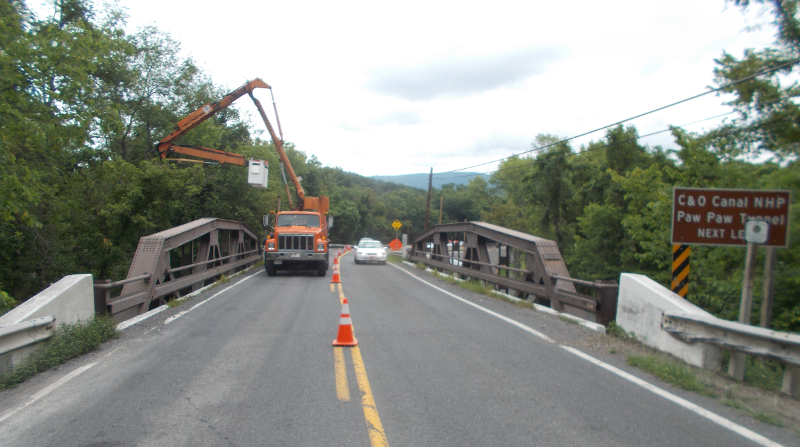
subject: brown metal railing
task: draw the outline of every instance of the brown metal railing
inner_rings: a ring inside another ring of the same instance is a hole
[[[434,226],[414,238],[408,257],[411,261],[421,262],[431,267],[488,282],[524,298],[530,297],[534,301],[560,311],[608,325],[616,316],[618,285],[615,281],[588,281],[571,278],[555,242],[517,231],[482,222],[466,222]],[[458,252],[462,256],[452,256],[448,244],[448,235],[461,242],[453,245],[452,252]],[[574,285],[592,289],[593,294],[579,293]],[[512,258],[520,262],[524,258],[526,266],[512,266]],[[497,262],[491,262],[494,248],[498,249]]]
[[[145,312],[154,305],[163,304],[170,295],[176,296],[196,290],[220,275],[233,273],[261,260],[258,236],[243,223],[213,218],[205,218],[141,238],[126,279],[118,281],[103,280],[95,281],[95,308],[98,313],[111,315],[118,321],[123,321]],[[119,296],[111,298],[111,289],[122,286],[122,290]],[[188,260],[189,264],[172,267],[172,262],[175,257],[182,263]]]

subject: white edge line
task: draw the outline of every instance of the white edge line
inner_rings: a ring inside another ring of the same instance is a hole
[[[251,275],[224,289],[213,295],[207,299],[195,305],[189,309],[185,311],[179,313],[168,318],[164,322],[164,324],[168,324],[187,314],[193,310],[210,301],[218,296],[223,293],[241,284],[255,276],[261,273],[261,270]]]
[[[168,309],[168,305],[163,305],[138,316],[124,321],[118,324],[115,328],[119,331],[122,331],[129,327],[156,315]],[[203,292],[215,284],[211,284],[179,298],[183,300],[190,298]],[[231,278],[235,277],[241,274],[241,272],[231,275]],[[259,273],[258,272],[244,279],[246,280]]]
[[[117,325],[116,328],[119,332],[131,326],[162,312],[168,308],[168,305],[163,305],[138,316],[122,322]]]
[[[518,322],[495,312],[478,305],[445,290],[408,272],[401,268],[393,265],[396,268],[412,277],[441,292],[475,308],[494,316],[515,326],[533,335],[551,343],[555,343],[555,340],[544,334]]]
[[[562,312],[534,303],[497,291],[493,291],[494,294],[501,296],[516,302],[522,302],[531,304],[538,311],[565,318],[576,323],[581,326],[594,331],[605,334],[606,333],[606,329],[603,325],[580,318],[573,315]],[[439,276],[447,277],[459,282],[464,282],[464,279],[456,278],[455,276],[438,273]],[[415,265],[405,261],[402,262],[412,267],[416,267]],[[434,270],[427,268],[425,272],[433,272]]]
[[[92,363],[76,369],[63,377],[34,394],[29,400],[15,409],[9,411],[0,418],[0,422],[4,421],[19,411],[34,403],[62,386],[71,380],[97,364],[98,363]]]
[[[615,374],[635,384],[691,411],[760,445],[767,447],[783,447],[783,446],[765,437],[712,412],[684,399],[655,386],[637,377],[599,360],[572,347],[560,345],[560,347],[571,353]]]
[[[556,344],[563,349],[645,389],[693,412],[764,447],[784,447],[784,446],[727,419],[673,394],[666,391],[639,378],[597,359],[574,348],[558,344],[551,338],[523,324],[478,305],[438,287],[397,266],[392,265],[396,268],[414,278],[445,294],[496,317],[549,342]]]

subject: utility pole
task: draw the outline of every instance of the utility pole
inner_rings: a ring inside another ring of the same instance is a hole
[[[442,223],[443,207],[443,194],[440,198],[440,206],[439,221],[439,225],[443,224]]]
[[[424,230],[428,229],[429,220],[430,204],[432,188],[432,180],[433,168],[430,169],[428,191],[427,195],[426,208],[424,224]]]

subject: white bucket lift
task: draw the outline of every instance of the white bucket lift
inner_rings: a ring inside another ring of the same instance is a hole
[[[268,161],[264,160],[258,160],[250,159],[248,165],[248,183],[254,187],[267,189],[268,180]]]

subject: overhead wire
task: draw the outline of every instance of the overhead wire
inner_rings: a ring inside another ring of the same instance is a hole
[[[666,105],[598,128],[551,143],[546,145],[491,161],[449,171],[445,171],[439,174],[445,174],[453,172],[457,172],[482,166],[501,161],[517,156],[538,151],[594,133],[662,110],[711,94],[750,80],[762,75],[774,72],[779,70],[796,64],[800,62],[800,58],[789,61],[774,67],[769,68],[737,80],[728,83],[716,88],[707,91]]]
[[[648,134],[643,135],[612,143],[608,143],[601,145],[579,152],[573,152],[550,158],[546,160],[539,160],[535,159],[523,164],[498,169],[492,172],[498,172],[528,167],[533,165],[547,163],[557,159],[581,155],[589,152],[619,145],[628,142],[665,132],[672,129],[665,129]],[[763,127],[775,125],[793,121],[790,117],[768,122],[759,125]],[[489,172],[485,173],[476,173],[454,177],[443,178],[439,180],[445,180],[469,177],[473,177],[478,175],[491,174]],[[712,117],[706,119],[680,126],[673,126],[680,128],[716,117]],[[731,133],[739,129],[729,129],[723,133]],[[731,114],[736,112],[729,112],[726,114]]]

